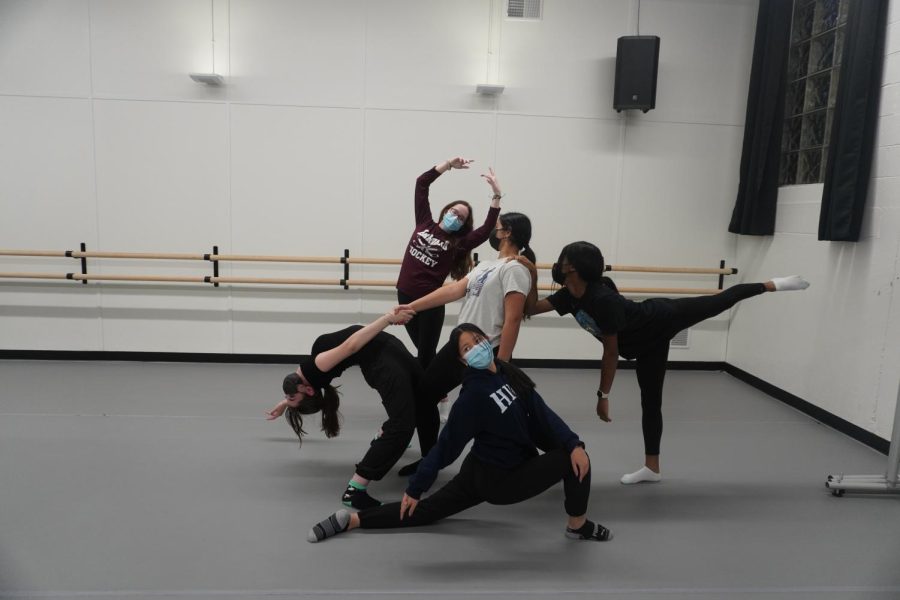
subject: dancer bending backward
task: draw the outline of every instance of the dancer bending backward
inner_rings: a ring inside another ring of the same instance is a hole
[[[413,315],[409,310],[385,314],[367,326],[356,325],[318,337],[312,347],[309,358],[283,380],[284,399],[268,413],[268,419],[273,420],[284,414],[299,438],[306,433],[303,429],[303,416],[322,412],[321,426],[327,437],[336,437],[340,431],[339,396],[332,382],[350,366],[358,365],[367,383],[378,392],[388,416],[382,427],[382,435],[371,442],[369,449],[359,463],[342,496],[342,503],[358,510],[381,504],[367,493],[368,482],[380,480],[394,465],[406,449],[416,427],[416,391],[421,382],[422,368],[400,340],[382,330],[390,324],[403,324]],[[435,410],[432,402],[428,408]]]
[[[642,425],[645,449],[645,460],[642,468],[621,478],[623,484],[661,481],[659,457],[663,422],[661,409],[664,378],[670,340],[679,332],[730,308],[740,301],[767,292],[805,289],[810,284],[798,276],[776,278],[764,283],[737,284],[715,295],[675,299],[653,298],[636,303],[619,294],[613,281],[604,275],[604,259],[600,250],[591,243],[581,241],[565,245],[552,269],[553,281],[565,287],[538,302],[536,286],[530,292],[525,314],[532,315],[555,310],[559,315],[572,314],[580,325],[603,344],[600,384],[597,393],[596,414],[604,421],[609,422],[609,396],[617,367],[618,356],[636,360],[636,374],[641,393]],[[537,275],[534,265],[528,265],[536,283]]]
[[[569,519],[564,534],[573,539],[605,541],[611,538],[609,530],[586,519],[590,488],[590,461],[579,438],[546,404],[527,375],[514,366],[494,358],[489,339],[480,329],[470,324],[461,324],[452,331],[451,342],[457,350],[457,359],[467,364],[463,388],[437,444],[427,455],[419,469],[410,479],[402,501],[353,513],[341,510],[314,526],[307,535],[312,543],[354,528],[379,529],[421,526],[429,524],[484,502],[500,505],[514,504],[538,495],[562,480],[565,494],[564,507]],[[474,442],[457,475],[443,487],[425,499],[420,498],[434,483],[439,470],[455,461],[473,438]]]
[[[496,259],[481,262],[465,277],[459,281],[445,286],[409,304],[396,307],[396,311],[411,310],[419,313],[461,298],[465,298],[458,317],[458,323],[472,323],[485,332],[495,356],[504,361],[510,361],[524,314],[526,297],[532,286],[532,279],[527,266],[513,259],[521,255],[533,263],[537,258],[528,246],[531,239],[531,223],[527,215],[511,212],[500,215],[496,229],[490,233],[490,245],[499,252]],[[456,346],[452,340],[443,346],[426,370],[421,392],[423,405],[434,405],[462,382],[465,366],[458,359]],[[418,433],[423,457],[437,438],[440,423],[433,411],[418,418]],[[416,469],[418,462],[402,467],[399,475],[408,475]]]

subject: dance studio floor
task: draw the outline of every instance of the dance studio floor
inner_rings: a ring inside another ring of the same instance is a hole
[[[330,441],[312,425],[302,449],[285,421],[267,422],[263,414],[280,399],[280,379],[291,368],[284,365],[240,365],[2,361],[0,375],[0,598],[156,599],[335,598],[513,599],[532,598],[674,599],[711,598],[743,599],[900,598],[900,497],[832,497],[822,486],[827,473],[883,473],[886,458],[723,373],[673,371],[667,377],[662,484],[622,486],[618,476],[641,465],[640,403],[633,371],[619,371],[612,401],[612,424],[600,423],[593,411],[596,370],[529,370],[547,401],[586,440],[594,469],[589,516],[614,530],[615,540],[605,544],[565,539],[561,485],[526,503],[510,507],[481,506],[438,524],[417,530],[348,533],[315,545],[305,541],[308,528],[341,506],[338,497],[382,419],[382,408],[356,368],[342,377],[344,432]],[[379,500],[399,499],[405,485],[395,471],[369,489]],[[444,482],[459,464],[453,464],[438,479]],[[413,447],[401,462],[417,458]]]

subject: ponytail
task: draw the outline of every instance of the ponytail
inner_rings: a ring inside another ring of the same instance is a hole
[[[330,385],[326,385],[321,392],[317,392],[322,395],[321,402],[322,419],[321,420],[321,430],[325,432],[327,438],[335,437],[339,434],[341,426],[341,416],[339,410],[339,394],[336,388]]]
[[[498,369],[507,379],[518,397],[525,398],[529,397],[536,386],[529,376],[516,366],[500,359],[495,359],[495,363],[498,367]]]

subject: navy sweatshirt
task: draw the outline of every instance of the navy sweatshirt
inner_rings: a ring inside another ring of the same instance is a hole
[[[439,471],[456,460],[470,440],[475,439],[471,452],[481,461],[498,467],[512,469],[538,454],[537,449],[565,448],[569,453],[580,443],[579,438],[543,400],[536,390],[532,390],[527,398],[519,398],[504,375],[486,370],[466,368],[462,389],[436,444],[422,461],[414,475],[410,478],[406,494],[417,499],[433,485]]]

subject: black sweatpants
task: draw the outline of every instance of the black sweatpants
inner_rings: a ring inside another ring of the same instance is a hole
[[[378,393],[389,418],[382,424],[382,434],[371,442],[369,449],[356,467],[356,473],[367,479],[379,480],[395,465],[406,449],[417,425],[417,415],[420,410],[428,411],[430,407],[422,404],[422,397],[419,393],[423,372],[418,362],[400,341],[392,337],[385,348],[372,360],[359,365],[365,380]],[[436,412],[436,406],[430,406]]]
[[[434,407],[433,413],[426,408],[417,420],[418,433],[423,457],[437,441],[440,424],[437,403],[462,383],[464,372],[467,366],[460,361],[457,347],[448,341],[440,349],[425,371],[420,392],[422,403]],[[498,346],[493,348],[495,359],[499,350]]]
[[[417,350],[417,358],[423,369],[427,368],[435,355],[444,321],[445,315],[445,305],[417,313],[405,326],[406,330]],[[397,295],[399,305],[409,304],[418,298],[406,294],[398,290]]]
[[[400,528],[426,525],[460,512],[483,502],[498,505],[514,504],[538,495],[562,480],[564,484],[565,501],[564,506],[566,513],[572,517],[586,514],[590,490],[590,471],[580,483],[572,468],[569,453],[562,449],[555,449],[530,459],[513,469],[504,469],[482,462],[470,453],[466,457],[457,475],[438,491],[419,502],[412,516],[400,520],[400,503],[396,502],[365,510],[359,512],[360,527],[368,529]]]
[[[729,309],[740,301],[765,292],[765,286],[761,283],[735,285],[715,295],[674,299],[668,301],[672,309],[672,315],[669,322],[664,324],[663,333],[657,341],[636,355],[636,374],[641,394],[642,422],[645,450],[645,454],[653,456],[659,455],[663,423],[661,408],[663,387],[670,341],[679,332]]]

